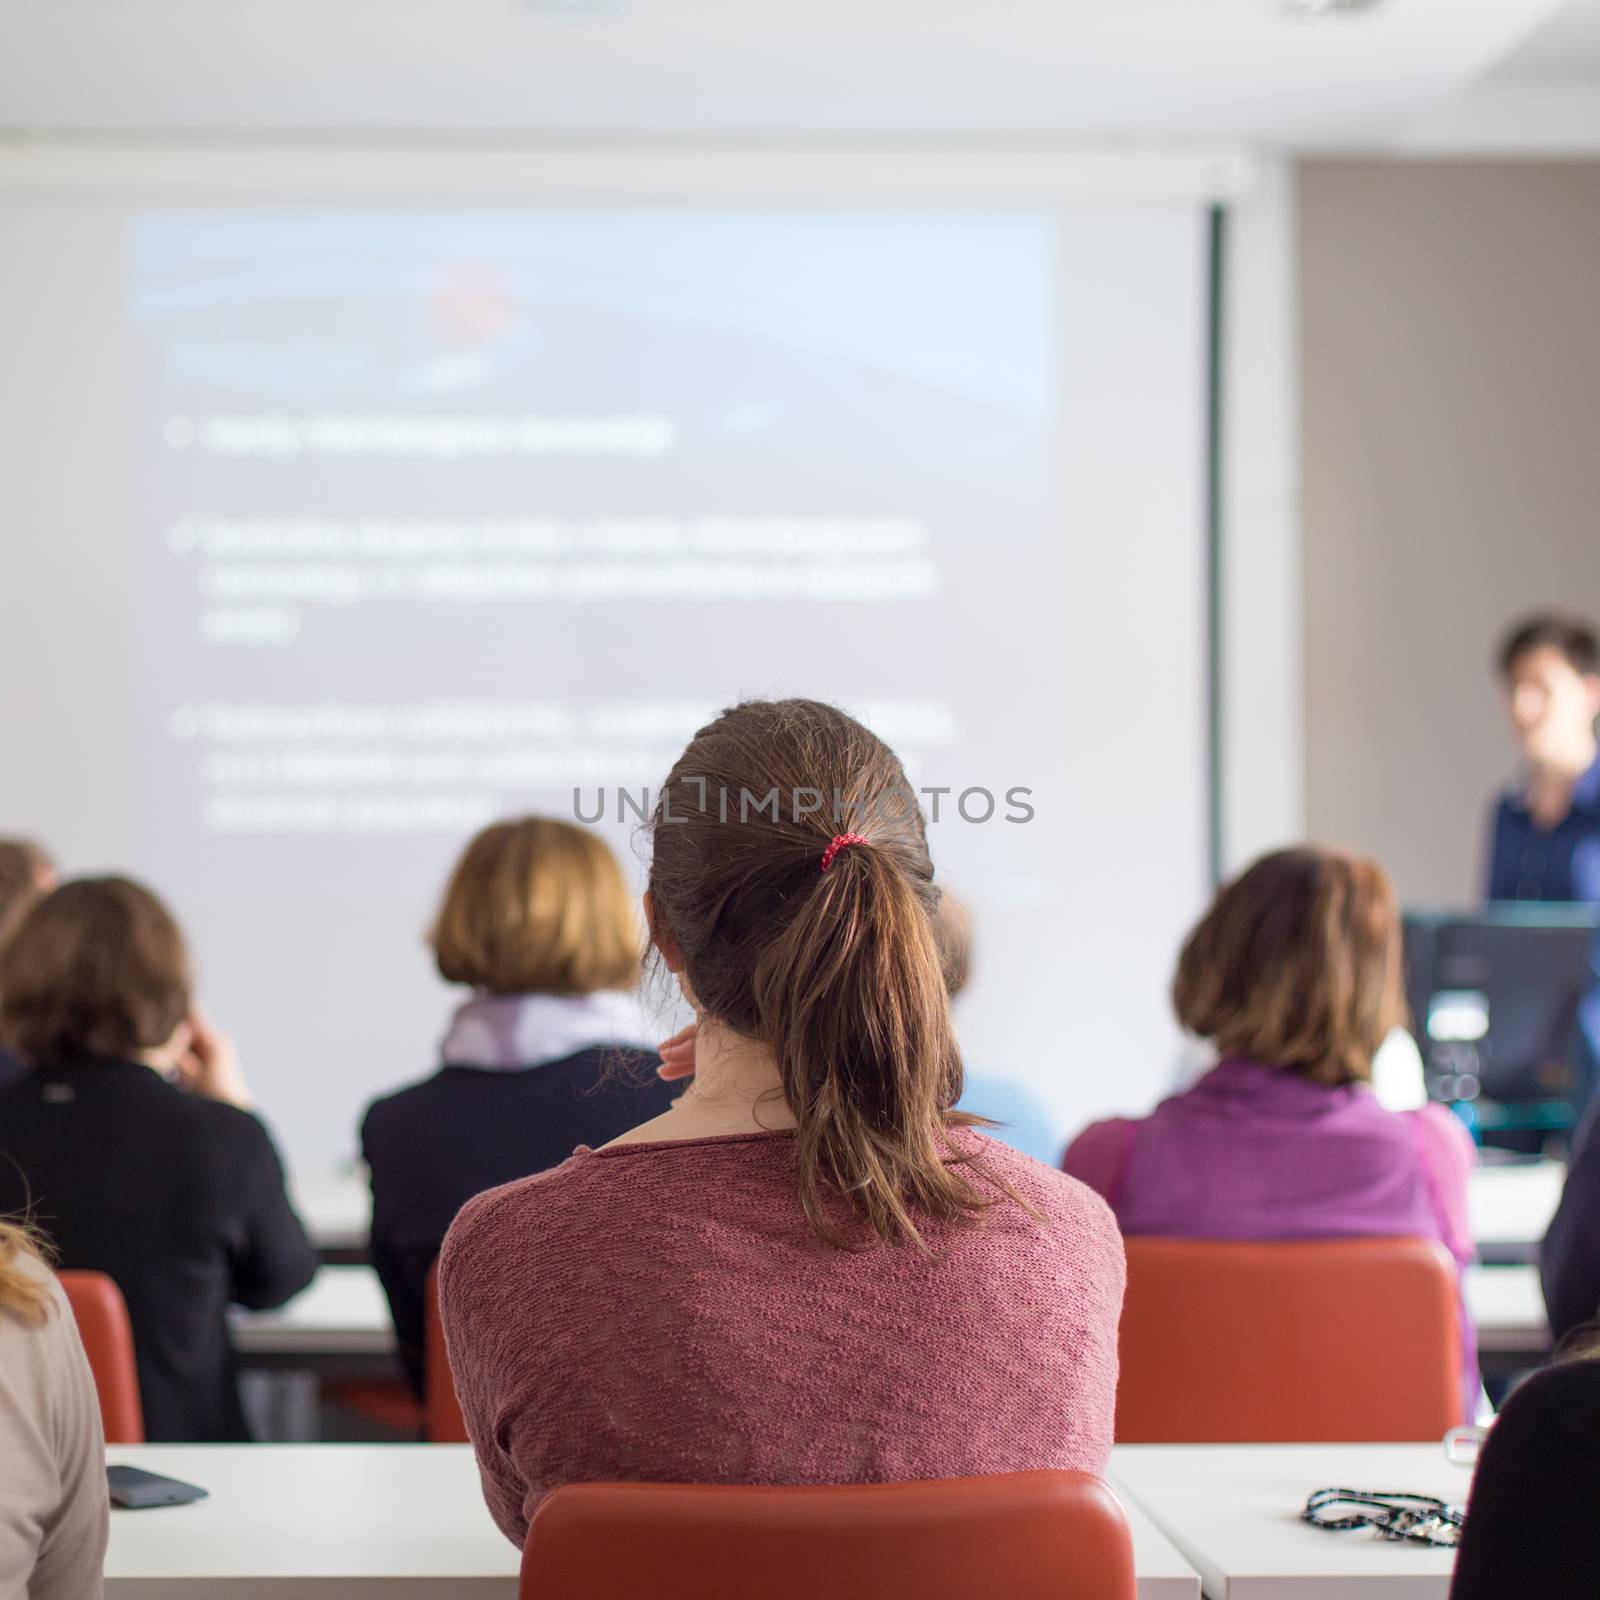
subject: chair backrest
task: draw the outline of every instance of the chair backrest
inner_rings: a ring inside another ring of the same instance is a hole
[[[1131,1537],[1122,1507],[1105,1483],[1088,1473],[1044,1472],[911,1483],[804,1487],[615,1484],[566,1486],[550,1495],[534,1516],[522,1563],[521,1599],[662,1600],[880,1600],[899,1595],[939,1600],[1133,1600],[1135,1585]]]
[[[1454,1263],[1439,1244],[1417,1238],[1379,1238],[1267,1243],[1128,1237],[1128,1282],[1122,1317],[1116,1438],[1121,1442],[1300,1442],[1436,1441],[1461,1418],[1461,1338],[1458,1282]]]
[[[136,1444],[145,1442],[142,1407],[131,1326],[125,1301],[116,1283],[102,1272],[67,1270],[57,1274],[75,1319],[97,1390],[106,1442],[113,1444]]]
[[[450,1369],[440,1314],[437,1282],[438,1264],[436,1259],[430,1267],[426,1282],[424,1348],[424,1404],[426,1437],[430,1443],[468,1443],[469,1438]]]

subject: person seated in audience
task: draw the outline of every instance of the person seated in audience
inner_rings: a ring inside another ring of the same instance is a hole
[[[654,1029],[636,998],[641,942],[633,905],[616,859],[600,837],[568,822],[532,817],[491,825],[471,841],[454,869],[430,938],[438,970],[448,982],[470,986],[473,994],[457,1008],[440,1047],[440,1067],[431,1077],[374,1102],[365,1113],[360,1137],[374,1195],[370,1255],[387,1294],[407,1375],[421,1394],[426,1278],[450,1223],[463,1204],[479,1192],[554,1166],[581,1144],[601,1144],[669,1107],[673,1093],[655,1074]]]
[[[0,935],[34,900],[54,887],[57,881],[56,867],[44,850],[32,841],[14,838],[0,838]]]
[[[1381,865],[1360,856],[1309,847],[1269,853],[1221,891],[1182,949],[1173,990],[1177,1016],[1186,1029],[1213,1044],[1221,1060],[1189,1088],[1164,1100],[1144,1119],[1116,1118],[1092,1124],[1069,1146],[1062,1165],[1109,1200],[1125,1235],[1267,1240],[1414,1235],[1441,1241],[1463,1268],[1475,1255],[1467,1214],[1467,1185],[1476,1155],[1466,1128],[1440,1105],[1395,1113],[1381,1105],[1369,1085],[1373,1056],[1404,1013],[1400,922],[1393,888]],[[1463,1420],[1476,1411],[1478,1382],[1472,1326],[1463,1313]]]
[[[1600,1590],[1600,1363],[1600,1328],[1588,1327],[1568,1339],[1553,1365],[1519,1384],[1504,1403],[1479,1452],[1449,1600],[1591,1600]]]
[[[1020,1081],[975,1071],[970,1061],[963,1061],[964,1088],[958,1109],[983,1118],[993,1138],[1036,1158],[1053,1164],[1060,1147],[1052,1134],[1049,1108]],[[952,1004],[956,1002],[970,980],[972,960],[972,919],[966,907],[947,890],[941,893],[935,915],[935,929]]]
[[[441,1303],[450,1358],[490,1509],[506,1536],[520,1544],[539,1501],[561,1484],[591,1479],[792,1485],[918,1479],[1051,1468],[1103,1471],[1111,1446],[1124,1256],[1112,1214],[1087,1188],[981,1134],[955,1109],[962,1076],[933,921],[937,898],[922,818],[894,752],[846,714],[811,700],[741,703],[698,731],[668,776],[656,804],[646,914],[655,947],[697,1018],[673,1053],[693,1052],[694,1081],[671,1110],[598,1149],[583,1148],[554,1170],[476,1197],[453,1223],[440,1260]],[[848,797],[840,820],[821,797]]]
[[[56,879],[55,866],[41,848],[30,841],[18,839],[0,839],[0,945],[4,942],[7,931],[34,900],[54,886]],[[20,1077],[26,1069],[24,1064],[0,1042],[0,1088]]]
[[[0,1221],[0,1595],[35,1600],[100,1600],[109,1520],[101,1419],[97,1394],[75,1321],[60,1286],[42,1260],[38,1241],[16,1222]]]
[[[1539,1263],[1543,1296],[1553,1337],[1559,1341],[1600,1316],[1600,1103],[1589,1110],[1575,1135],[1560,1201],[1541,1245]]]
[[[100,1270],[117,1282],[131,1317],[147,1437],[154,1441],[224,1441],[248,1438],[225,1317],[229,1302],[257,1309],[278,1306],[307,1285],[318,1258],[287,1198],[278,1153],[252,1107],[235,1048],[193,1006],[188,956],[178,927],[157,897],[128,879],[109,877],[69,881],[29,908],[0,953],[0,1033],[33,1070],[0,1094],[0,1212],[30,1215],[64,1268]]]

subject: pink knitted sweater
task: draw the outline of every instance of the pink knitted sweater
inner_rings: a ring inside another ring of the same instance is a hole
[[[439,1295],[449,1355],[492,1515],[519,1545],[541,1497],[569,1481],[780,1483],[892,1481],[1049,1468],[1103,1471],[1112,1443],[1118,1327],[1125,1272],[1121,1239],[1109,1208],[1085,1186],[973,1131],[953,1136],[1051,1219],[1044,1226],[1007,1201],[970,1226],[926,1225],[930,1255],[908,1246],[845,1250],[820,1243],[798,1204],[792,1131],[577,1150],[561,1167],[480,1195],[461,1210],[442,1247]]]

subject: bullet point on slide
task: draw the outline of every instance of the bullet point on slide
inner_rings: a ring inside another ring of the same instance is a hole
[[[174,416],[167,421],[164,428],[164,438],[167,445],[174,449],[185,449],[194,439],[195,429],[192,419],[181,416]]]

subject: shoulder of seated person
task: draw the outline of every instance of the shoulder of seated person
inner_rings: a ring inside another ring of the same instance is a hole
[[[535,1191],[542,1191],[544,1196],[553,1197],[582,1180],[583,1166],[573,1156],[558,1165],[479,1193],[466,1202],[457,1214],[450,1231],[466,1237],[482,1228],[499,1226],[510,1213],[515,1213],[528,1201],[536,1198]]]
[[[1069,1222],[1076,1228],[1098,1234],[1104,1242],[1114,1242],[1120,1252],[1122,1243],[1122,1234],[1113,1209],[1106,1199],[1090,1185],[1058,1169],[1046,1168],[1055,1183],[1046,1200],[1056,1220]]]
[[[26,1278],[55,1285],[55,1297],[64,1303],[64,1296],[59,1287],[59,1281],[50,1266],[29,1250],[20,1249],[11,1255],[7,1263],[8,1267]]]
[[[1563,1442],[1600,1460],[1600,1358],[1569,1360],[1541,1370],[1516,1387],[1504,1403],[1490,1438],[1506,1441],[1525,1433],[1543,1446],[1553,1446]]]
[[[970,1130],[969,1135],[981,1141],[980,1159],[996,1177],[1008,1182],[1027,1198],[1036,1199],[1045,1206],[1055,1220],[1096,1227],[1109,1234],[1120,1236],[1112,1209],[1092,1187],[1058,1168],[1007,1145],[981,1130]]]
[[[362,1125],[382,1120],[411,1107],[418,1107],[436,1094],[443,1080],[442,1075],[446,1068],[440,1067],[427,1077],[404,1083],[368,1102],[362,1113]]]
[[[47,1286],[54,1309],[44,1328],[62,1325],[73,1326],[72,1312],[59,1278],[51,1266],[30,1251],[20,1250],[12,1255],[7,1265],[20,1276]],[[10,1332],[20,1331],[26,1334],[36,1332],[34,1325],[9,1316],[0,1316],[0,1329]]]
[[[1431,1132],[1454,1141],[1470,1151],[1476,1158],[1476,1147],[1470,1131],[1457,1115],[1445,1105],[1431,1101],[1424,1105],[1390,1113],[1418,1123]]]
[[[232,1103],[173,1085],[173,1094],[168,1104],[176,1108],[174,1115],[185,1119],[190,1125],[203,1128],[208,1136],[237,1141],[250,1142],[268,1136],[265,1123],[256,1109],[243,1108]]]

